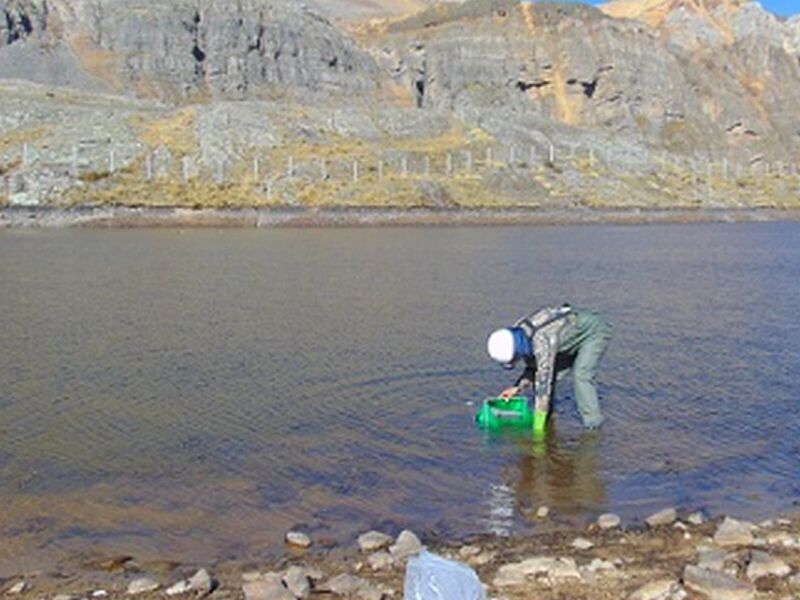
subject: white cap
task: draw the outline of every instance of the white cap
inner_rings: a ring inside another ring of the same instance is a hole
[[[510,363],[514,358],[515,352],[514,337],[511,331],[507,328],[495,330],[489,337],[487,343],[487,351],[491,358],[498,362],[505,364]]]

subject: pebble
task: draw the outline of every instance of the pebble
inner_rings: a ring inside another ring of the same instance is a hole
[[[358,543],[359,547],[362,552],[373,552],[387,547],[392,543],[392,539],[389,535],[376,531],[371,531],[358,536]]]
[[[611,529],[620,526],[621,520],[619,516],[613,513],[606,513],[599,516],[597,520],[597,525],[603,530]]]
[[[399,535],[394,545],[388,549],[395,560],[402,560],[412,555],[416,555],[424,549],[424,547],[417,536],[409,530],[404,530]]]
[[[289,591],[293,594],[295,598],[307,598],[311,591],[311,584],[304,568],[297,566],[293,566],[288,569],[283,577],[283,581]]]
[[[501,566],[493,581],[493,585],[498,588],[519,586],[524,585],[528,578],[538,575],[547,575],[550,579],[559,580],[572,578],[581,579],[581,575],[573,558],[560,557],[556,558],[539,556],[530,558],[517,563],[513,563]]]
[[[370,555],[367,560],[368,563],[373,571],[385,570],[391,568],[394,562],[392,556],[387,552],[380,551]]]
[[[385,595],[383,591],[377,587],[371,584],[365,584],[357,590],[356,595],[360,600],[383,600]]]
[[[348,574],[340,574],[330,579],[321,586],[321,590],[326,590],[339,595],[351,595],[367,585],[368,582],[362,578]]]
[[[548,517],[550,510],[548,506],[544,505],[537,508],[536,513],[536,517],[540,519],[544,519]]]
[[[311,546],[312,542],[309,536],[301,532],[294,531],[290,531],[286,533],[285,539],[287,543],[294,546],[301,548],[307,548]]]
[[[480,546],[474,545],[463,545],[459,550],[458,555],[463,559],[467,559],[474,556],[478,555],[481,551]]]
[[[212,591],[213,583],[212,579],[206,569],[199,569],[188,581],[189,591],[201,594],[207,594]]]
[[[653,514],[646,518],[646,524],[650,527],[657,527],[671,524],[677,520],[677,513],[676,508],[670,507],[661,510]]]
[[[190,591],[189,584],[188,580],[181,580],[171,586],[165,590],[166,595],[169,596],[180,595],[188,593]]]
[[[686,520],[693,525],[698,526],[704,523],[704,517],[701,511],[697,511],[687,516]]]
[[[594,573],[602,571],[617,571],[617,567],[615,566],[613,562],[598,558],[594,558],[589,564],[584,567],[585,570],[590,573]]]
[[[30,585],[24,580],[18,582],[9,588],[5,593],[8,595],[17,595],[22,593],[28,590]]]
[[[734,578],[719,572],[705,569],[691,565],[687,565],[684,570],[683,580],[686,587],[693,591],[707,595],[713,600],[751,600],[755,594],[755,588],[752,584],[740,581]]]
[[[149,578],[144,577],[135,579],[129,584],[126,594],[131,595],[136,595],[154,591],[159,588],[159,584],[155,581]]]
[[[103,598],[108,596],[108,592],[106,590],[100,589],[98,590],[94,590],[90,595],[94,598]]]
[[[469,558],[467,562],[474,567],[480,567],[493,562],[496,556],[496,552],[487,550],[482,552],[479,554]]]
[[[540,557],[532,557],[516,563],[511,563],[504,565],[499,568],[493,581],[493,585],[499,588],[523,585],[529,577],[547,573],[555,559],[548,557],[538,556]]]
[[[578,550],[586,550],[590,549],[594,547],[594,543],[588,539],[583,537],[577,537],[571,542],[570,546]]]
[[[243,589],[245,600],[295,600],[294,595],[287,589],[283,585],[279,577],[268,577],[244,583]]]
[[[789,547],[794,545],[795,541],[792,535],[786,532],[780,531],[770,533],[766,536],[766,540],[768,545],[780,545],[785,547]]]
[[[765,552],[759,551],[752,551],[750,562],[747,568],[747,577],[753,581],[761,577],[772,575],[781,578],[788,576],[791,572],[791,568],[783,561]]]
[[[581,579],[581,575],[574,559],[565,557],[558,557],[550,567],[547,572],[548,578],[560,580],[570,578]]]
[[[739,521],[727,516],[717,529],[714,535],[714,542],[721,546],[742,546],[752,544],[753,540],[752,530],[756,527],[752,523],[744,521]]]
[[[56,594],[53,598],[53,600],[72,600],[72,595],[63,593],[59,594]]]
[[[661,579],[650,583],[639,588],[628,597],[628,600],[668,600],[685,596],[686,593],[676,579]]]

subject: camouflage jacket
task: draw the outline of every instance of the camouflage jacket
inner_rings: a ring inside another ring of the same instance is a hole
[[[561,335],[565,328],[573,322],[576,313],[568,304],[557,307],[547,307],[519,320],[515,325],[522,328],[532,341],[534,357],[528,360],[524,371],[516,383],[522,390],[534,386],[535,396],[535,410],[548,412],[552,393],[555,365]]]

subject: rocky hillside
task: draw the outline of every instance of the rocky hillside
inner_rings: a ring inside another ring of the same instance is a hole
[[[789,205],[797,201],[800,107],[800,16],[782,21],[755,3],[742,0],[616,0],[602,7],[487,0],[432,4],[417,0],[320,0],[315,4],[273,0],[0,0],[0,199],[13,204],[110,202],[201,206],[211,204],[520,206]]]

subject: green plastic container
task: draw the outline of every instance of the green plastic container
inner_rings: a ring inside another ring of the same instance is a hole
[[[476,421],[481,428],[492,429],[508,426],[532,427],[534,423],[534,416],[529,404],[528,398],[523,396],[516,396],[508,399],[498,398],[487,398],[476,416]]]

